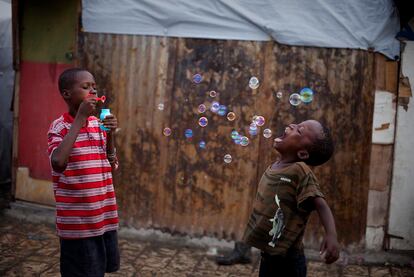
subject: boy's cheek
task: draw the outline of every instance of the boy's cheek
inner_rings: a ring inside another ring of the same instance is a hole
[[[93,95],[88,93],[87,93],[82,93],[82,99],[84,100],[90,98],[92,98],[97,97]]]

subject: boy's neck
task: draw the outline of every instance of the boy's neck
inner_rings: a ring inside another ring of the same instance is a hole
[[[284,165],[288,165],[296,162],[300,162],[301,161],[298,157],[297,155],[292,156],[290,155],[282,155],[278,161],[277,160],[278,164]]]
[[[70,107],[69,108],[68,113],[74,118],[76,117],[78,110],[78,108]]]
[[[272,168],[283,168],[293,164],[301,161],[295,154],[295,156],[281,155],[279,160],[276,161],[272,166]]]

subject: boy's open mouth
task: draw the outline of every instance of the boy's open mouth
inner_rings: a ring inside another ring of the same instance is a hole
[[[282,142],[285,137],[291,130],[291,128],[287,126],[285,129],[285,130],[282,136],[275,138],[274,142],[277,143],[278,143]]]

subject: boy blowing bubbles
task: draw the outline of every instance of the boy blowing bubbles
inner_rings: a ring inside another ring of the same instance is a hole
[[[114,145],[114,131],[117,127],[117,120],[114,115],[108,115],[103,121],[103,125],[109,129],[108,134],[100,129],[98,120],[95,116],[97,103],[97,97],[95,80],[91,73],[83,69],[73,68],[64,71],[59,78],[59,90],[68,107],[68,111],[52,123],[48,132],[48,151],[50,158],[54,191],[56,203],[56,223],[57,233],[60,238],[60,269],[62,276],[104,276],[105,272],[113,272],[119,270],[120,260],[117,237],[118,221],[118,215],[115,194],[112,179],[112,171],[118,167],[118,162]]]
[[[253,209],[243,238],[246,243],[261,250],[261,260],[259,276],[306,276],[306,263],[302,241],[308,219],[313,210],[317,211],[321,222],[325,230],[325,236],[320,248],[320,253],[327,264],[335,262],[339,256],[339,247],[333,215],[325,200],[315,176],[308,166],[318,166],[329,160],[333,152],[333,143],[329,131],[316,120],[308,120],[298,124],[291,124],[285,128],[284,134],[274,140],[273,147],[281,154],[280,159],[267,168],[260,181],[257,194],[253,204]]]

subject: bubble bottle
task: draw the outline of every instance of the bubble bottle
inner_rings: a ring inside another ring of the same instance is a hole
[[[107,116],[111,114],[109,108],[103,108],[102,110],[101,108],[100,119],[101,121],[100,126],[101,130],[108,131],[111,129],[104,127],[103,123],[102,122],[105,118]]]
[[[104,127],[104,126],[102,122],[105,118],[107,116],[111,114],[109,108],[103,108],[102,107],[101,112],[99,117],[101,121],[99,125],[100,125],[100,129],[105,131],[109,131],[111,129]],[[103,104],[106,100],[106,98],[104,95],[100,97],[96,97],[97,102],[98,101],[101,101]]]

